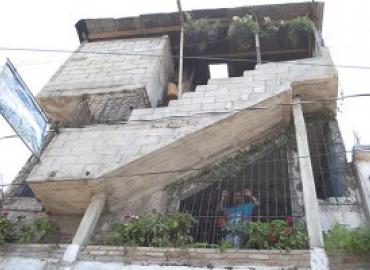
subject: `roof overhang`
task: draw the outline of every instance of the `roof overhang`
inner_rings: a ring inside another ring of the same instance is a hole
[[[168,35],[180,32],[180,17],[178,12],[161,13],[141,15],[135,17],[113,18],[83,19],[77,22],[75,26],[77,30],[78,35],[81,42],[85,42],[110,39],[139,37],[143,37],[157,35]],[[324,2],[317,2],[311,2],[267,5],[245,6],[230,8],[207,9],[187,11],[195,19],[205,18],[212,19],[217,19],[226,25],[231,21],[233,16],[243,16],[246,14],[252,14],[262,21],[264,17],[269,16],[273,21],[293,19],[298,16],[308,15],[313,21],[319,31],[322,29],[322,23],[324,6]]]

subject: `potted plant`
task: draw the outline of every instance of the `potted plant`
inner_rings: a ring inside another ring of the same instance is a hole
[[[300,16],[295,18],[295,19],[288,21],[286,25],[288,33],[288,37],[294,48],[297,46],[299,33],[303,32],[312,33],[314,32],[314,24],[308,16],[307,15],[305,16]]]
[[[263,38],[268,38],[275,35],[279,32],[281,28],[285,26],[285,21],[283,20],[278,21],[280,22],[275,22],[271,20],[271,18],[267,16],[268,17],[264,17],[264,24],[260,26],[259,31],[259,35]]]
[[[258,26],[254,19],[252,15],[247,15],[242,17],[234,16],[231,23],[229,27],[227,36],[229,40],[233,42],[236,46],[238,50],[245,50],[251,47],[254,42],[254,38],[258,31]]]
[[[192,19],[191,14],[186,14],[187,21],[184,25],[184,29],[185,39],[187,46],[191,46],[196,45],[200,51],[204,51],[206,48],[208,43],[212,43],[219,39],[220,33],[220,23],[218,20],[211,22],[210,20],[203,18],[196,20]]]

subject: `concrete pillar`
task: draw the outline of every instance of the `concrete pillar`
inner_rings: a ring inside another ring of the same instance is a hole
[[[300,98],[297,97],[293,99],[294,106],[292,104],[296,139],[300,171],[300,176],[302,183],[303,194],[305,214],[308,233],[310,240],[310,247],[320,248],[324,246],[323,242],[322,229],[320,219],[319,207],[318,205],[315,184],[311,161],[306,128],[302,107],[300,103]]]
[[[362,202],[365,214],[368,220],[368,223],[370,223],[370,145],[362,146],[354,146],[353,161],[355,167],[360,190]]]
[[[76,259],[78,253],[81,246],[86,244],[89,240],[91,235],[92,234],[99,219],[102,211],[105,205],[106,197],[103,193],[99,193],[92,196],[89,206],[86,210],[71,244],[67,248],[64,254],[63,262],[68,263],[73,263]]]
[[[303,197],[302,186],[300,178],[299,161],[297,152],[292,149],[291,150],[290,146],[287,152],[288,162],[289,184],[290,190],[291,195],[290,195],[292,210],[292,215],[295,216],[304,216],[304,208]]]

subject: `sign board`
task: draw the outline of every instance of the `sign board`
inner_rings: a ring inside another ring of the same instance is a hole
[[[12,64],[9,59],[8,59],[0,71],[0,113],[7,121],[14,130],[27,146],[35,155],[39,156],[48,127],[48,119],[28,88],[19,75]]]

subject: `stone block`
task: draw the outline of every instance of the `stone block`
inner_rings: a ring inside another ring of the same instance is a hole
[[[248,254],[248,258],[255,260],[266,260],[270,259],[270,255],[266,254]]]
[[[179,107],[179,112],[188,112],[199,111],[201,108],[201,104],[193,104],[189,105],[183,105]]]

